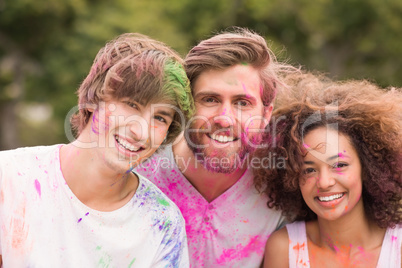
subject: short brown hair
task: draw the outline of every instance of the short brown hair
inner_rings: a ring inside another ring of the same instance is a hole
[[[283,85],[280,79],[280,73],[296,69],[288,65],[277,62],[275,56],[268,47],[264,38],[258,34],[247,29],[238,27],[234,27],[231,31],[225,31],[201,42],[190,50],[185,59],[185,69],[192,89],[197,78],[205,71],[212,69],[216,69],[221,70],[239,64],[250,65],[259,71],[260,78],[262,83],[262,91],[261,93],[263,105],[269,106],[275,97],[279,85]]]
[[[163,43],[152,39],[147,36],[136,33],[128,33],[119,36],[105,45],[98,53],[88,75],[82,83],[77,91],[80,108],[78,113],[72,117],[71,123],[78,135],[87,124],[91,115],[90,111],[84,107],[89,104],[98,105],[107,95],[117,99],[127,98],[146,104],[152,101],[162,101],[177,106],[184,115],[184,119],[188,120],[194,112],[194,105],[188,81],[183,66],[183,61],[178,54]],[[173,122],[169,129],[165,143],[172,142],[180,132],[183,126],[180,114],[176,111]]]

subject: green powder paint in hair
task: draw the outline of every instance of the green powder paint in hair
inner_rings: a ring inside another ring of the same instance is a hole
[[[165,75],[164,80],[163,91],[166,95],[171,96],[176,100],[179,107],[184,113],[188,115],[188,118],[192,116],[194,112],[194,103],[191,94],[190,86],[185,71],[183,67],[180,63],[168,60],[164,67],[164,71]]]

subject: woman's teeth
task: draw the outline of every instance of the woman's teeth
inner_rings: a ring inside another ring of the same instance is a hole
[[[341,194],[336,194],[331,196],[327,196],[319,197],[318,198],[320,201],[325,202],[333,201],[333,200],[341,198],[344,194],[343,193]]]

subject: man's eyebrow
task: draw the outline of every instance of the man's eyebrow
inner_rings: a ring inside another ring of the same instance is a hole
[[[195,94],[194,98],[197,98],[206,96],[210,96],[217,97],[222,95],[213,91],[206,91],[202,92]],[[257,99],[249,94],[238,94],[231,97],[234,99],[247,99],[253,102],[257,101],[255,100]]]
[[[308,164],[313,165],[314,163],[314,161],[304,161],[304,164]]]
[[[171,118],[172,120],[174,116],[174,112],[170,112],[166,110],[159,110],[155,113],[167,116]]]
[[[198,97],[211,96],[219,96],[221,95],[213,91],[204,91],[202,92],[196,93],[194,97],[194,98]]]
[[[239,95],[235,95],[234,98],[239,99],[247,99],[253,102],[257,101],[255,100],[257,99],[249,94],[237,94]]]

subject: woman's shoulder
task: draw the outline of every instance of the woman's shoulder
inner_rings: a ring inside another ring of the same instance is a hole
[[[264,268],[273,267],[288,267],[289,263],[288,255],[289,249],[289,238],[287,229],[288,228],[284,227],[272,233],[268,239],[265,250],[264,263]]]

